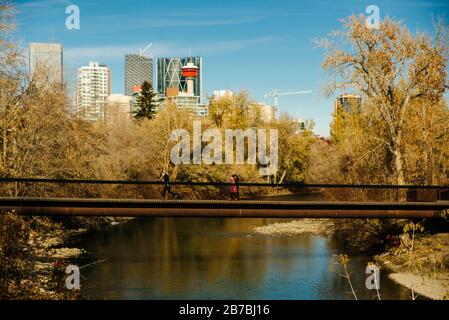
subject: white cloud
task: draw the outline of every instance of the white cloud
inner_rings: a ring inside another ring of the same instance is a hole
[[[71,4],[71,2],[67,0],[44,0],[40,1],[26,1],[15,5],[16,9],[20,10],[31,9],[38,9],[51,8],[55,6],[60,4],[67,5]]]
[[[96,19],[94,23],[87,22],[85,29],[88,28],[95,32],[118,30],[122,31],[125,30],[135,30],[152,28],[183,27],[205,27],[214,26],[235,25],[256,22],[263,19],[262,17],[247,16],[227,18],[220,17],[212,18],[172,18],[168,17],[154,18],[131,18],[116,16],[118,17],[114,17],[103,17]]]
[[[243,50],[247,48],[263,45],[275,40],[271,37],[260,37],[256,38],[225,41],[227,40],[188,44],[167,42],[155,43],[153,45],[147,54],[153,57],[172,56],[188,56],[191,49],[192,55],[212,55],[221,54]],[[96,46],[69,48],[64,48],[64,60],[68,63],[81,64],[90,61],[94,61],[105,62],[113,60],[123,59],[125,54],[132,53],[139,53],[139,48],[143,48],[147,45],[142,43],[140,44],[114,45]]]

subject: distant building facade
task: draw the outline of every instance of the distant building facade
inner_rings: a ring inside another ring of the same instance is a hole
[[[275,106],[264,104],[259,104],[260,109],[261,113],[261,117],[263,120],[263,121],[268,123],[274,121],[277,117],[277,111]]]
[[[225,97],[231,97],[235,94],[232,91],[228,90],[214,90],[213,98],[218,99]]]
[[[335,99],[334,104],[334,113],[337,114],[340,110],[349,113],[355,112],[359,111],[361,107],[362,101],[361,97],[355,94],[341,94]]]
[[[208,117],[208,109],[206,105],[201,103],[199,96],[192,96],[184,95],[182,92],[175,96],[169,96],[164,98],[163,104],[172,103],[176,105],[179,109],[188,111],[196,116],[201,117]]]
[[[250,105],[250,115],[259,117],[263,122],[268,123],[272,122],[272,121],[276,120],[277,116],[277,110],[275,106],[264,104],[266,103],[255,103]],[[223,96],[227,98],[228,95]]]
[[[105,117],[105,109],[107,98],[110,94],[110,74],[109,69],[106,65],[102,65],[97,62],[89,62],[89,66],[83,66],[78,69],[78,76],[77,89],[75,99],[75,110],[77,115],[88,121],[103,120]]]
[[[127,95],[119,94],[111,94],[106,98],[105,117],[107,119],[123,119],[131,117],[131,101],[132,97]]]
[[[153,64],[152,59],[139,54],[125,54],[125,95],[132,96],[134,92],[132,88],[140,86],[146,81],[149,82],[154,88],[153,83]]]
[[[30,43],[29,48],[29,77],[31,81],[36,77],[36,73],[43,72],[48,72],[48,74],[44,75],[46,81],[63,84],[63,45],[56,43]]]

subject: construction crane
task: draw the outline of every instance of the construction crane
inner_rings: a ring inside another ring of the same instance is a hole
[[[148,46],[143,49],[139,49],[139,54],[141,58],[147,50],[154,44],[152,43],[151,43],[147,45]]]
[[[275,89],[270,92],[264,95],[265,98],[270,97],[274,97],[274,105],[277,110],[278,106],[278,102],[279,96],[298,95],[311,93],[313,92],[309,90],[305,91],[295,91],[279,92],[279,90]]]

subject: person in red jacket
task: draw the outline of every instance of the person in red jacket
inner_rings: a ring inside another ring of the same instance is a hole
[[[239,200],[239,189],[238,184],[239,180],[238,176],[234,174],[233,176],[232,174],[231,181],[232,184],[231,189],[231,200]]]

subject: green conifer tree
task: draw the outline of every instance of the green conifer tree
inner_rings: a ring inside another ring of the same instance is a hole
[[[157,92],[154,91],[152,85],[146,80],[142,85],[140,93],[137,100],[136,108],[132,111],[134,119],[144,119],[142,118],[152,119],[156,112],[157,102]]]

